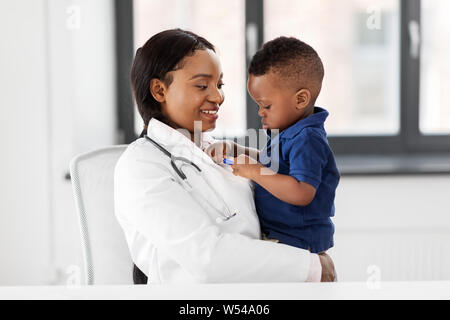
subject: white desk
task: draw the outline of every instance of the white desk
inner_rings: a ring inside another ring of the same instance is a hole
[[[160,300],[286,300],[333,299],[450,299],[450,282],[382,282],[379,289],[372,289],[365,283],[350,282],[346,283],[336,283],[266,284],[223,284],[189,285],[127,286],[98,286],[73,288],[60,286],[50,287],[0,287],[0,300],[11,299],[21,299],[42,300],[54,299],[58,300],[73,299],[100,299],[113,300],[117,299]]]

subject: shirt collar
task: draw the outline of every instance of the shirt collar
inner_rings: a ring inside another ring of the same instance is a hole
[[[306,118],[299,121],[282,132],[280,134],[280,138],[286,138],[290,139],[297,135],[301,130],[307,127],[323,127],[325,121],[329,115],[328,111],[324,109],[319,107],[314,107],[314,113],[310,116]]]
[[[274,145],[278,144],[280,139],[283,138],[290,139],[294,137],[303,129],[307,127],[322,127],[325,121],[329,114],[327,110],[319,107],[314,107],[314,114],[306,118],[299,121],[282,132],[276,135],[272,135],[271,130],[267,130],[267,137],[268,135],[267,145]]]

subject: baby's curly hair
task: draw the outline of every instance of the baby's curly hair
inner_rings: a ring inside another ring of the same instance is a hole
[[[295,86],[298,89],[305,88],[310,90],[312,97],[312,103],[315,103],[321,89],[324,76],[324,69],[323,64],[318,54],[312,47],[296,38],[290,37],[279,37],[264,44],[262,48],[254,55],[249,66],[249,75],[260,76],[272,72],[279,76],[281,80],[287,81],[289,85]]]

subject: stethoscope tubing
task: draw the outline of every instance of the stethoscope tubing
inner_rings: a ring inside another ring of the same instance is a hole
[[[171,159],[171,165],[177,174],[182,180],[183,182],[189,186],[189,189],[193,189],[188,182],[186,176],[182,170],[176,166],[175,161],[180,161],[184,163],[193,166],[197,170],[201,177],[207,185],[214,193],[217,199],[220,199],[224,207],[228,212],[227,216],[218,210],[223,217],[222,220],[224,221],[228,221],[237,215],[236,211],[232,214],[229,208],[226,204],[222,197],[219,196],[214,188],[212,188],[208,181],[204,178],[202,174],[202,170],[194,163],[188,159],[181,157],[176,157],[171,154],[168,150],[152,139],[146,135],[143,137],[148,140],[164,154]],[[210,203],[209,205],[214,208]],[[205,201],[209,203],[205,198]]]

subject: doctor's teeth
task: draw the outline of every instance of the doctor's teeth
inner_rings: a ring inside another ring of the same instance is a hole
[[[217,114],[218,111],[210,111],[204,110],[206,111],[201,111],[202,113],[211,114]]]

